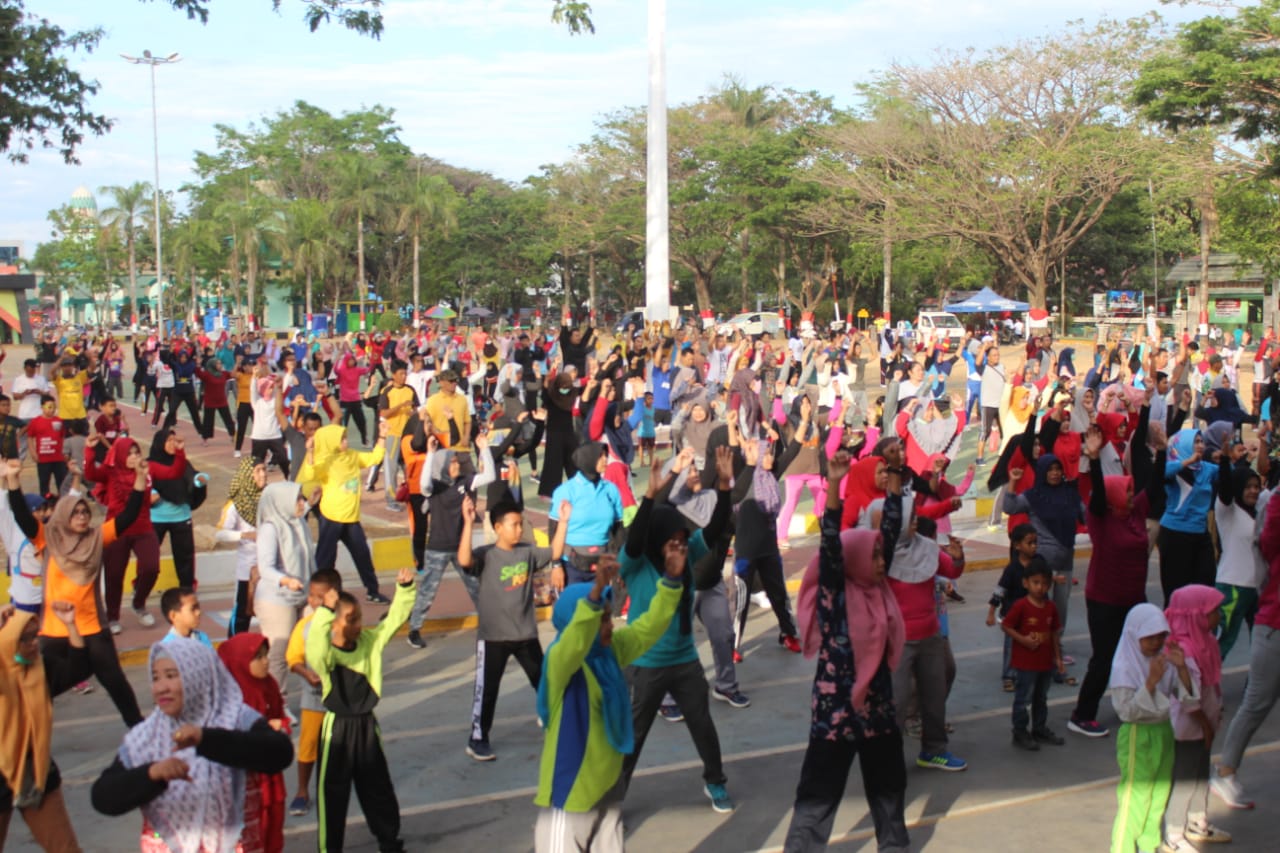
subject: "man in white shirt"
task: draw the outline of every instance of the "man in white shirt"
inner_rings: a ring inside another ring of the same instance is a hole
[[[15,379],[11,388],[11,396],[19,401],[16,416],[25,421],[29,421],[41,415],[40,399],[42,395],[53,393],[49,381],[38,372],[38,362],[34,359],[27,359],[23,364],[23,374]]]
[[[426,400],[428,396],[427,390],[434,372],[426,370],[424,355],[418,351],[411,356],[411,368],[407,374],[406,382],[417,394],[419,400]]]

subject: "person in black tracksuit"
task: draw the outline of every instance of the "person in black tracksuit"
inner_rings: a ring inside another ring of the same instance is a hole
[[[400,570],[395,597],[383,621],[373,628],[363,629],[360,606],[351,595],[331,589],[326,592],[324,603],[316,612],[306,638],[306,663],[321,679],[322,700],[326,710],[321,731],[319,767],[318,849],[321,853],[343,850],[349,794],[354,787],[367,823],[382,853],[397,853],[406,849],[400,835],[399,807],[374,712],[382,690],[382,652],[407,618],[416,594],[413,568]]]

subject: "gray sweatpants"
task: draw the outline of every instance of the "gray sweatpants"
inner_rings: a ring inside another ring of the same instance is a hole
[[[1242,703],[1231,722],[1226,735],[1221,757],[1221,766],[1238,770],[1247,745],[1280,697],[1280,630],[1257,625],[1253,633],[1250,646],[1250,662],[1247,684]]]
[[[706,630],[712,651],[715,668],[715,687],[722,693],[732,694],[739,689],[733,656],[735,633],[734,620],[724,582],[722,580],[712,588],[695,592],[694,611]]]
[[[921,751],[932,754],[946,751],[948,740],[946,733],[946,701],[948,689],[946,667],[946,639],[939,633],[922,640],[906,641],[899,664],[893,674],[893,687],[898,727],[905,731],[905,718],[914,683],[921,721],[922,733]]]

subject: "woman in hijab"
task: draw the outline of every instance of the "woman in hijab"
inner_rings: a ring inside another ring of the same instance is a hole
[[[142,719],[135,695],[121,668],[111,632],[101,621],[102,607],[99,587],[104,551],[133,523],[145,502],[147,474],[139,453],[128,456],[126,464],[134,466],[134,489],[118,516],[109,516],[103,524],[93,523],[90,504],[75,488],[58,501],[47,521],[41,523],[32,514],[17,482],[18,460],[9,460],[9,501],[15,522],[31,542],[43,541],[43,580],[45,608],[40,623],[41,651],[56,655],[65,653],[70,641],[70,631],[49,602],[70,602],[74,607],[76,627],[88,650],[90,669],[107,691],[126,724],[132,726]]]
[[[1267,569],[1258,546],[1258,533],[1261,527],[1257,509],[1271,497],[1271,491],[1263,492],[1260,475],[1250,468],[1237,468],[1226,464],[1218,466],[1220,474],[1215,504],[1215,522],[1221,551],[1216,570],[1216,589],[1224,595],[1222,614],[1225,621],[1219,639],[1221,656],[1225,658],[1236,643],[1242,623],[1247,623],[1252,628],[1258,605],[1258,592],[1266,577]]]
[[[1204,398],[1204,404],[1195,410],[1195,417],[1211,425],[1221,422],[1229,423],[1234,430],[1244,424],[1257,425],[1260,416],[1244,411],[1235,390],[1228,388],[1215,388],[1210,395]]]
[[[559,523],[559,508],[565,500],[573,507],[566,536],[568,567],[552,569],[552,584],[559,589],[570,583],[590,582],[594,577],[600,558],[608,549],[610,539],[623,520],[624,512],[621,495],[616,485],[604,478],[608,460],[605,445],[598,443],[586,443],[574,452],[574,462],[577,472],[571,479],[557,487],[552,494],[549,518],[551,524],[549,534],[553,540]]]
[[[760,381],[754,371],[746,366],[734,373],[729,386],[729,410],[738,412],[740,428],[745,436],[751,438],[758,437],[763,414],[759,393],[756,383]]]
[[[887,480],[887,469],[885,461],[881,456],[865,456],[853,464],[845,481],[842,508],[841,528],[846,529],[856,526],[861,515],[874,500],[884,497]]]
[[[1027,513],[1038,534],[1037,554],[1045,560],[1053,574],[1054,583],[1052,597],[1059,614],[1060,626],[1066,626],[1072,581],[1077,525],[1084,520],[1084,509],[1076,481],[1066,479],[1061,461],[1053,453],[1042,453],[1035,462],[1035,485],[1021,494],[1005,493],[1003,507],[1006,514]],[[1023,469],[1012,469],[1010,473],[1011,482],[1017,483],[1024,473]],[[1074,684],[1075,678],[1067,678],[1065,683]]]
[[[1177,433],[1169,443],[1168,462],[1163,473],[1166,487],[1166,503],[1158,535],[1161,583],[1166,605],[1173,591],[1190,583],[1214,585],[1216,572],[1214,548],[1208,529],[1208,519],[1219,474],[1216,463],[1204,461],[1204,440],[1199,430],[1183,429]]]
[[[813,500],[814,511],[825,504],[825,492],[827,460],[824,450],[825,436],[816,422],[814,407],[808,395],[801,395],[793,402],[788,421],[789,438],[786,450],[778,460],[778,467],[787,494],[777,525],[779,550],[789,549],[789,527],[803,489],[807,488]]]
[[[239,847],[245,825],[246,772],[281,773],[292,760],[293,748],[288,736],[275,730],[260,714],[246,705],[237,683],[212,650],[193,640],[179,639],[153,645],[150,654],[151,691],[157,708],[127,734],[113,763],[100,776],[91,789],[91,802],[98,812],[115,817],[140,808],[143,816],[141,850],[145,853],[229,853]]]
[[[332,371],[338,385],[339,400],[342,411],[341,425],[345,428],[353,418],[361,437],[361,445],[368,446],[366,422],[360,388],[361,379],[372,372],[368,366],[358,366],[356,357],[348,352],[342,356],[340,364]]]
[[[288,732],[288,722],[282,696],[275,681],[268,673],[269,641],[260,633],[241,633],[231,638],[217,649],[218,656],[241,690],[244,704],[262,716],[274,730]],[[250,771],[247,778],[244,814],[245,828],[241,838],[241,853],[280,853],[284,846],[283,828],[284,824],[286,787],[282,773],[265,774]]]
[[[619,389],[607,378],[602,381],[601,393],[594,402],[586,430],[588,439],[593,442],[603,442],[606,452],[606,467],[602,477],[616,486],[621,497],[624,513],[624,525],[629,524],[636,511],[637,503],[631,485],[632,472],[631,465],[635,457],[635,447],[632,434],[644,413],[637,409],[629,421],[625,413],[632,405],[617,399]],[[696,437],[700,438],[705,453],[706,436],[714,426],[710,419],[709,410],[702,406],[703,420],[695,425],[692,417],[685,421],[685,436],[687,441],[690,426],[694,427]]]
[[[248,630],[253,613],[250,589],[253,568],[257,565],[256,527],[260,497],[266,485],[266,464],[251,457],[243,457],[230,483],[229,500],[224,509],[216,536],[218,542],[238,542],[236,573],[236,593],[231,617],[228,621],[228,637]]]
[[[771,605],[779,627],[779,644],[793,651],[799,650],[798,632],[786,588],[781,556],[777,546],[777,517],[781,502],[779,485],[773,473],[774,461],[773,447],[765,440],[747,441],[743,446],[746,466],[735,478],[733,496],[737,513],[734,547],[734,569],[736,585],[736,627],[734,647],[734,663],[742,661],[740,650],[748,613],[749,593],[757,577]]]
[[[282,694],[287,696],[287,666],[285,654],[289,637],[306,604],[306,587],[316,568],[315,551],[309,528],[303,518],[309,506],[297,483],[284,481],[268,485],[261,493],[256,526],[256,536],[259,579],[254,596],[254,610],[264,635],[270,643],[268,667]]]
[[[1231,834],[1207,821],[1210,762],[1214,738],[1222,723],[1221,659],[1216,634],[1221,618],[1222,593],[1211,587],[1194,584],[1175,590],[1165,614],[1169,627],[1169,643],[1181,648],[1199,694],[1199,700],[1186,702],[1173,698],[1171,713],[1175,740],[1172,773],[1172,785],[1164,822],[1164,849],[1180,853],[1194,853],[1199,849],[1190,842],[1230,842]]]
[[[558,635],[547,649],[537,696],[537,711],[545,732],[536,804],[541,807],[535,829],[535,852],[542,853],[571,849],[623,849],[623,829],[620,804],[606,797],[621,775],[625,757],[636,749],[629,691],[622,670],[648,651],[664,634],[681,599],[682,579],[687,569],[682,551],[676,551],[676,559],[664,562],[664,574],[647,613],[614,630],[611,613],[611,584],[617,574],[617,563],[611,556],[602,561],[593,583],[566,586],[556,603],[551,619]],[[570,772],[563,772],[570,756],[580,756]]]
[[[1109,693],[1122,723],[1115,743],[1121,779],[1116,793],[1119,806],[1112,833],[1111,853],[1158,850],[1161,845],[1163,818],[1171,786],[1174,751],[1174,734],[1170,719],[1172,698],[1184,703],[1200,701],[1199,691],[1185,660],[1184,651],[1177,642],[1169,642],[1169,624],[1157,606],[1145,603],[1135,606],[1127,615],[1112,665]]]
[[[197,472],[185,456],[181,466],[176,465],[177,455],[184,452],[184,441],[173,429],[165,428],[157,433],[151,447],[147,465],[151,472],[153,493],[158,497],[151,506],[151,519],[157,535],[157,543],[162,545],[167,535],[172,537],[171,549],[179,585],[191,588],[196,587],[195,549],[192,512],[203,504],[207,494],[208,476]],[[175,476],[166,476],[179,467],[181,471]]]
[[[121,628],[119,623],[125,576],[131,554],[137,561],[132,603],[135,614],[143,627],[155,626],[155,618],[145,610],[147,598],[158,580],[160,555],[158,538],[151,520],[149,501],[143,501],[135,520],[104,548],[102,568],[105,582],[105,610],[111,633],[118,634]],[[137,468],[141,468],[152,476],[179,477],[186,468],[185,451],[177,451],[172,466],[151,465],[144,460],[140,446],[132,438],[122,437],[113,442],[101,466],[88,454],[85,459],[85,478],[100,484],[95,490],[95,497],[106,506],[109,516],[120,515],[131,495]]]
[[[904,816],[906,778],[902,736],[896,720],[892,676],[905,646],[904,619],[887,581],[885,544],[878,530],[841,530],[839,481],[849,470],[849,457],[841,451],[829,463],[827,500],[822,518],[820,550],[805,570],[799,598],[801,640],[805,657],[819,656],[812,693],[810,734],[785,845],[787,851],[825,850],[854,758],[860,758],[865,794],[875,827],[879,851],[907,851],[909,843]]]
[[[1085,518],[1092,546],[1084,593],[1091,647],[1091,655],[1074,710],[1069,719],[1068,730],[1089,737],[1105,737],[1110,731],[1097,720],[1099,704],[1107,689],[1113,657],[1122,637],[1125,618],[1134,607],[1145,602],[1149,555],[1146,521],[1151,501],[1159,496],[1163,479],[1155,472],[1164,470],[1165,450],[1160,442],[1153,462],[1145,440],[1135,441],[1132,456],[1134,476],[1104,476],[1097,460],[1105,443],[1102,433],[1095,428],[1085,437],[1084,454],[1090,459],[1089,474],[1092,486]],[[1141,425],[1135,438],[1141,439]]]
[[[574,456],[578,446],[578,438],[574,426],[574,410],[577,399],[581,391],[569,373],[549,371],[544,381],[543,396],[543,407],[546,411],[546,443],[542,474],[539,483],[539,496],[550,497],[565,477],[571,478],[578,472]],[[552,499],[552,508],[558,506],[558,501]]]
[[[0,609],[0,717],[5,723],[0,729],[0,850],[4,845],[14,809],[20,811],[36,844],[44,851],[70,853],[80,850],[61,791],[62,778],[51,754],[53,698],[88,676],[89,670],[83,637],[77,632],[75,607],[69,602],[61,601],[50,604],[50,610],[67,628],[69,644],[64,654],[41,655],[38,639],[39,619],[35,614],[15,609],[11,604]]]

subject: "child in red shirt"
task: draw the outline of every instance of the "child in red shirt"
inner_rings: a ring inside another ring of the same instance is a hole
[[[128,436],[128,429],[123,414],[119,409],[117,401],[111,396],[103,398],[100,404],[100,414],[94,425],[95,434],[102,438],[94,447],[95,460],[100,464],[105,460],[106,454],[110,446],[117,438]]]
[[[1015,676],[1015,691],[1012,711],[1013,741],[1016,746],[1031,751],[1037,751],[1041,743],[1063,745],[1065,740],[1047,727],[1047,695],[1054,671],[1065,672],[1059,643],[1060,621],[1055,605],[1047,598],[1052,585],[1052,573],[1044,559],[1037,556],[1026,567],[1022,583],[1028,594],[1013,604],[1001,624],[1002,630],[1013,640],[1011,663]],[[1030,716],[1027,709],[1028,701],[1032,704]]]
[[[62,483],[68,472],[64,451],[64,420],[56,416],[57,400],[54,396],[44,395],[41,399],[42,416],[32,419],[27,428],[27,437],[29,452],[37,461],[38,485],[41,495],[51,494],[49,483],[52,478],[60,493]]]

